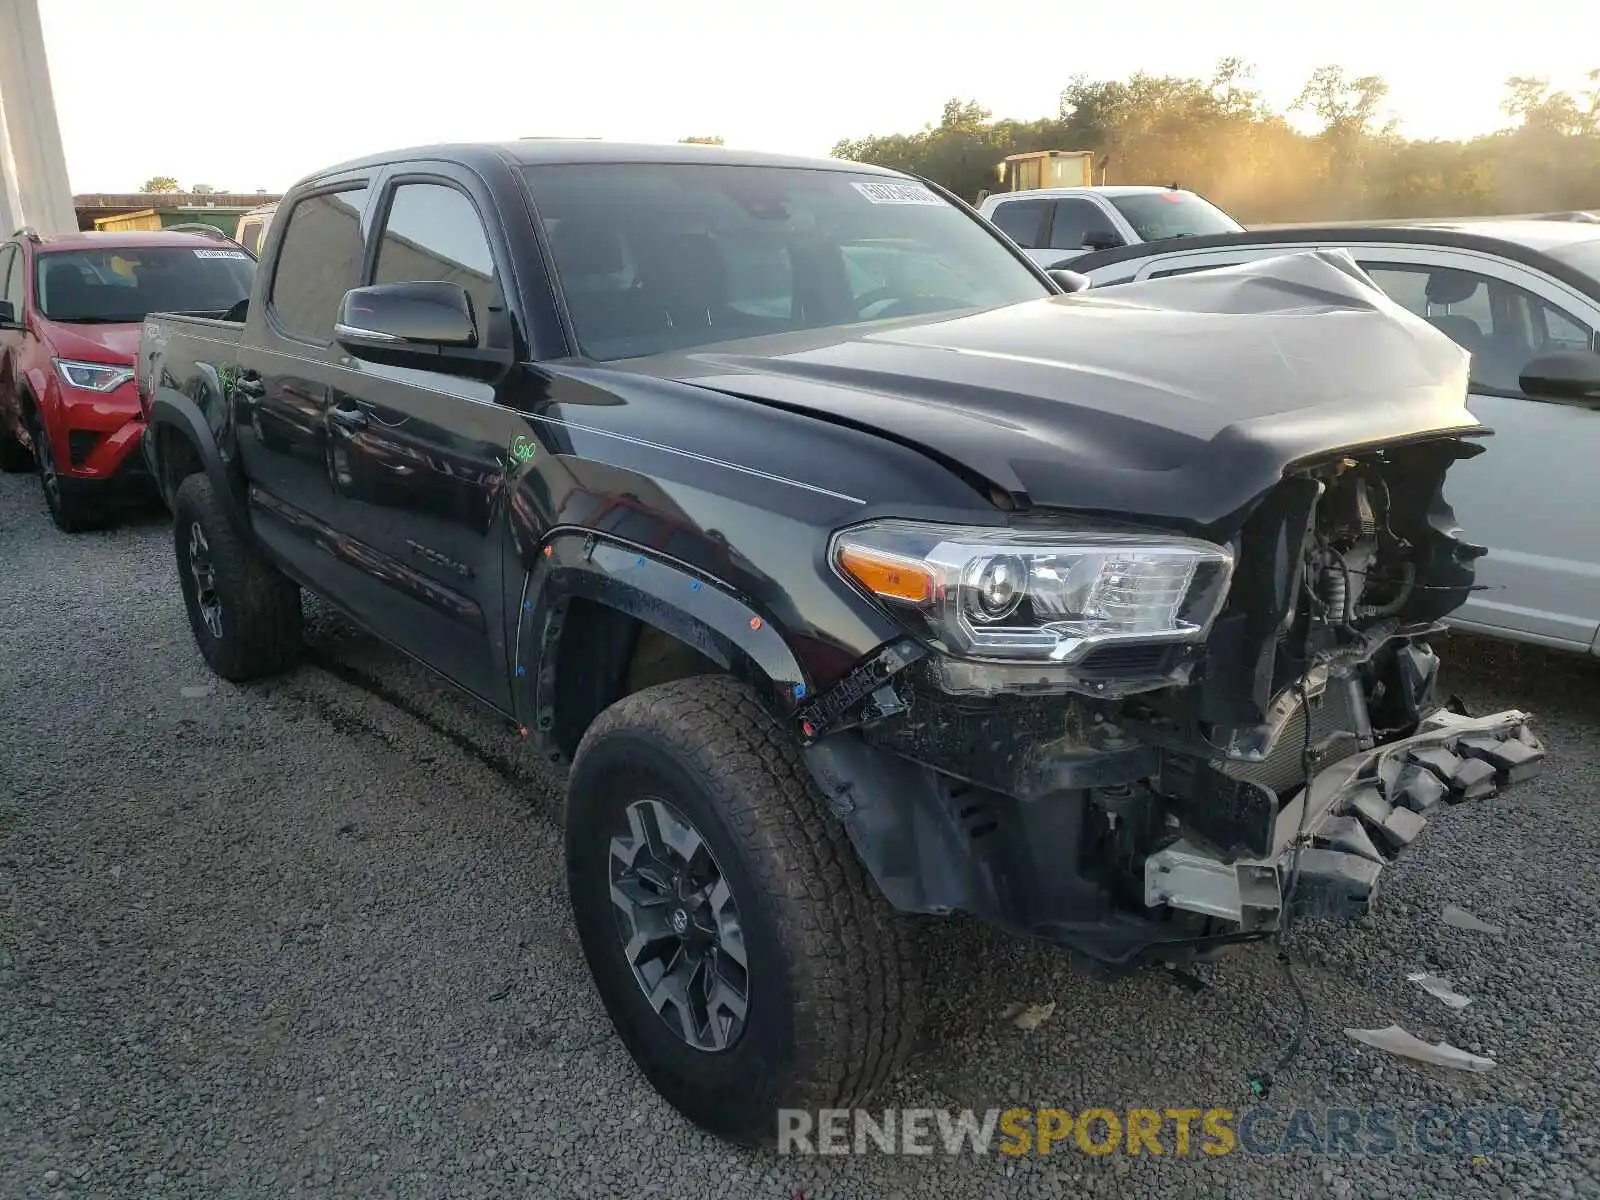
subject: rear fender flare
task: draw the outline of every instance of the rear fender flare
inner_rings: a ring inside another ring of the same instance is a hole
[[[553,725],[559,649],[568,602],[581,598],[621,611],[678,639],[751,687],[769,713],[784,729],[793,727],[795,710],[809,697],[811,685],[791,647],[771,622],[731,589],[683,565],[638,548],[579,530],[548,535],[531,571],[524,575],[512,647],[516,710],[539,742]]]
[[[160,389],[151,401],[145,437],[150,438],[151,464],[158,484],[170,508],[174,496],[167,494],[160,448],[164,432],[179,436],[193,448],[237,532],[246,537],[250,534],[244,484],[237,471],[231,469],[220,452],[216,437],[197,404],[185,394],[169,389]],[[215,380],[212,371],[213,379],[208,381],[220,391],[220,382]]]

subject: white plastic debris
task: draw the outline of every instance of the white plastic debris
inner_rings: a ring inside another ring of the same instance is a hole
[[[182,698],[193,699],[203,698],[210,695],[213,689],[210,685],[186,685],[181,688]]]
[[[1495,1067],[1494,1060],[1478,1056],[1441,1042],[1429,1045],[1395,1024],[1383,1029],[1345,1029],[1346,1035],[1359,1042],[1395,1055],[1442,1067],[1477,1072],[1487,1072]]]
[[[1030,1004],[1025,1006],[1011,1018],[1013,1025],[1022,1031],[1031,1031],[1036,1029],[1051,1017],[1055,1008],[1055,1002],[1051,1001],[1044,1004]]]
[[[1416,983],[1426,992],[1453,1009],[1463,1009],[1471,1003],[1471,998],[1456,992],[1448,979],[1430,975],[1424,972],[1414,972],[1407,975],[1407,980]]]
[[[1454,928],[1493,935],[1499,935],[1504,932],[1501,927],[1484,922],[1466,909],[1453,905],[1446,905],[1443,910],[1441,919],[1446,924]]]

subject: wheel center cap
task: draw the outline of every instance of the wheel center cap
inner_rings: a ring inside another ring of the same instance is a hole
[[[689,917],[685,909],[679,908],[673,911],[670,919],[674,931],[680,935],[685,933],[689,926]]]

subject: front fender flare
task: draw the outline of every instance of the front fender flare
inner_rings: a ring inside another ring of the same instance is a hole
[[[784,727],[792,725],[796,708],[809,696],[811,685],[795,653],[771,622],[731,589],[684,566],[647,551],[576,529],[548,536],[531,572],[525,575],[512,653],[519,713],[532,713],[531,725],[541,733],[553,724],[558,645],[567,603],[579,597],[619,610],[682,641],[752,688],[768,712]]]

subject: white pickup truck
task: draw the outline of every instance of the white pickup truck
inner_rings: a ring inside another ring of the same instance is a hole
[[[1175,187],[1115,185],[1096,187],[1043,188],[995,194],[982,201],[979,212],[1044,268],[1054,267],[1089,252],[1173,238],[1242,232],[1243,226],[1201,196]]]

